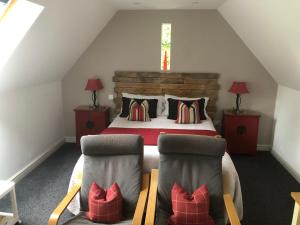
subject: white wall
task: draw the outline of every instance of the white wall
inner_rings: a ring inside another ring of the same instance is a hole
[[[235,0],[226,0],[222,6],[218,9],[221,14],[237,33],[249,48],[260,61],[279,84],[295,89],[300,90],[300,81],[299,77],[300,71],[300,31],[299,27],[300,15],[300,0],[291,0],[287,1],[283,0],[251,0],[247,1]]]
[[[114,14],[115,10],[107,0],[89,0],[87,5],[87,0],[29,0],[45,7],[43,11],[21,41],[4,66],[0,69],[0,179],[6,179],[16,175],[24,169],[30,168],[57,148],[63,141],[63,118],[62,99],[61,78],[72,66]]]
[[[275,111],[274,115],[275,119],[275,129],[272,154],[291,172],[300,183],[300,119],[300,91],[282,86],[279,86],[277,95]]]
[[[115,13],[115,10],[108,1],[103,0],[30,0],[45,7],[40,15],[25,36],[0,72],[0,92],[6,91],[22,87],[28,87],[32,85],[36,85],[59,80],[62,78],[86,49]]]
[[[7,179],[15,175],[44,154],[50,153],[57,148],[59,144],[63,142],[63,120],[62,97],[61,82],[55,82],[47,84],[9,92],[0,95],[0,179]]]
[[[235,101],[235,96],[227,91],[234,80],[246,81],[251,93],[242,96],[242,107],[258,111],[261,115],[259,135],[259,145],[270,145],[272,141],[273,116],[277,89],[277,85],[270,75],[222,17],[217,10],[147,10],[145,11],[119,11],[106,26],[69,72],[63,79],[63,95],[66,136],[75,136],[75,121],[73,109],[82,104],[90,104],[90,93],[84,90],[87,79],[91,77],[98,76],[104,84],[104,89],[99,92],[101,104],[114,106],[113,102],[108,99],[108,95],[113,93],[114,84],[112,80],[115,70],[154,71],[160,71],[160,52],[161,22],[172,22],[172,46],[171,67],[174,72],[215,72],[220,74],[220,81],[221,89],[219,93],[217,120],[221,120],[222,109],[234,107]]]

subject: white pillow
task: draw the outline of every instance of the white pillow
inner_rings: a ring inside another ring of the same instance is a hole
[[[122,95],[123,97],[139,99],[156,99],[158,100],[157,107],[157,116],[161,116],[163,112],[165,109],[165,97],[163,96],[156,96],[146,95],[142,95],[126,93],[122,93]]]
[[[165,110],[163,111],[163,115],[168,116],[169,114],[169,106],[168,99],[170,98],[178,100],[197,100],[203,98],[205,99],[204,111],[205,115],[206,118],[210,118],[209,117],[206,111],[207,104],[209,100],[209,97],[198,97],[194,98],[186,97],[180,97],[172,95],[170,95],[166,94],[165,97]]]

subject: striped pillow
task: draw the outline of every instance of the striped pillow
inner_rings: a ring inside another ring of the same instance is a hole
[[[147,100],[145,100],[139,103],[139,102],[133,99],[132,99],[129,106],[129,111],[128,120],[131,121],[149,121],[151,120],[148,112],[149,110],[149,105]]]
[[[181,124],[194,124],[199,123],[201,122],[199,112],[199,103],[197,100],[193,102],[192,103],[190,106],[187,106],[184,102],[180,101],[178,101],[178,110],[176,123]]]

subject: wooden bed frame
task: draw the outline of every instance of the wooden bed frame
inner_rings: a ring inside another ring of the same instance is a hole
[[[211,118],[214,118],[217,110],[216,104],[218,97],[218,92],[220,88],[219,83],[218,85],[219,74],[213,73],[176,73],[170,72],[166,73],[162,72],[145,72],[123,71],[116,71],[112,81],[116,84],[114,89],[115,93],[114,101],[115,103],[115,112],[119,114],[122,104],[122,92],[134,94],[151,95],[163,95],[168,94],[183,97],[197,97],[201,96],[210,98],[207,106],[207,112]]]

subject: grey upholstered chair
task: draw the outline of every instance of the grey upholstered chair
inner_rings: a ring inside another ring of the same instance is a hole
[[[120,187],[124,202],[124,212],[125,220],[117,224],[128,225],[130,224],[141,225],[148,191],[149,179],[149,175],[143,174],[143,140],[140,136],[134,135],[96,135],[82,137],[81,142],[81,147],[84,158],[84,164],[83,168],[82,181],[78,182],[54,211],[49,220],[48,225],[56,225],[60,216],[77,193],[80,191],[81,209],[81,213],[64,224],[67,225],[81,225],[86,224],[91,225],[100,223],[94,223],[84,218],[84,212],[88,211],[88,195],[89,189],[93,181],[97,182],[101,186],[105,188],[109,187],[113,182],[117,182]]]
[[[168,224],[168,219],[172,212],[171,190],[175,182],[181,185],[187,191],[191,193],[196,189],[203,184],[207,184],[210,194],[210,214],[214,220],[216,225],[225,225],[224,212],[224,198],[226,202],[226,207],[231,209],[228,213],[231,224],[240,224],[231,197],[227,195],[223,196],[222,167],[222,157],[225,151],[226,143],[224,139],[219,138],[195,135],[168,135],[166,134],[159,137],[158,146],[160,154],[159,170],[152,170],[151,174],[150,189],[146,216],[145,225],[164,225]]]

